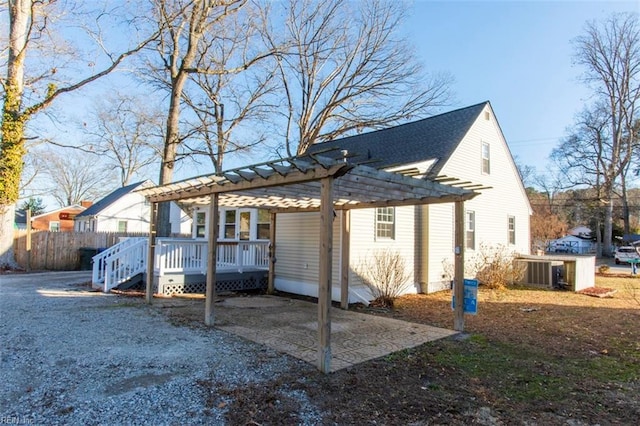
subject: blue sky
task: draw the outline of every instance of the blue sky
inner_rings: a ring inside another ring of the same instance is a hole
[[[535,166],[538,172],[544,172],[549,163],[547,156],[566,134],[567,128],[572,125],[574,117],[589,100],[590,92],[578,79],[583,69],[572,65],[573,48],[570,41],[583,33],[585,23],[590,20],[602,20],[614,12],[631,11],[640,12],[640,0],[632,1],[455,1],[414,0],[406,25],[402,30],[408,34],[420,59],[428,71],[443,71],[451,73],[454,78],[455,102],[442,112],[490,100],[511,150],[519,163]],[[90,92],[82,91],[67,97],[56,105],[58,112],[66,110],[67,116],[82,115]],[[181,179],[212,171],[210,165],[178,167],[175,178]],[[62,118],[56,130],[58,134],[72,138],[75,131],[74,125]],[[235,167],[262,159],[244,158],[228,158],[226,168]],[[155,182],[158,174],[154,172],[151,177]]]
[[[589,99],[589,91],[578,79],[583,69],[572,65],[573,50],[571,40],[582,34],[586,21],[606,18],[614,12],[631,11],[640,12],[640,1],[438,1],[416,0],[407,29],[419,55],[429,70],[449,71],[455,77],[456,101],[452,109],[490,100],[513,155],[520,163],[535,166],[538,172],[543,172],[548,162],[547,157],[565,134],[575,115]]]

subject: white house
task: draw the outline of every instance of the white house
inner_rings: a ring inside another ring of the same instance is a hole
[[[495,246],[502,245],[515,252],[528,255],[530,248],[530,205],[511,154],[490,103],[479,104],[387,129],[358,135],[312,146],[310,151],[336,157],[345,156],[352,162],[370,162],[376,168],[430,178],[440,182],[471,188],[487,187],[475,198],[465,203],[465,255],[468,259],[482,245]],[[412,270],[410,291],[432,292],[449,288],[454,255],[454,204],[427,205],[354,210],[351,214],[350,258],[352,263],[350,282],[350,302],[369,298],[365,287],[358,285],[358,263],[372,254],[375,249],[388,248],[401,252]],[[318,214],[310,213],[278,214],[276,238],[277,242],[275,276],[276,289],[311,295],[317,294],[317,246]],[[341,224],[336,220],[333,234],[339,237]],[[334,266],[339,264],[339,250],[334,250]],[[334,289],[333,300],[339,300],[338,289]],[[337,278],[338,268],[333,269]]]
[[[486,102],[403,125],[314,145],[308,152],[312,154],[356,163],[364,163],[375,168],[469,189],[479,189],[480,195],[465,202],[465,258],[469,258],[484,245],[496,247],[500,245],[520,254],[528,254],[530,245],[529,219],[531,208],[516,167],[490,103]],[[350,210],[349,244],[344,244],[344,216],[336,215],[333,224],[333,283],[339,283],[342,268],[343,250],[349,249],[349,302],[368,301],[372,297],[359,276],[360,265],[378,249],[390,249],[401,253],[410,271],[409,292],[432,292],[449,288],[454,257],[454,203],[411,206],[367,208]],[[276,290],[313,296],[318,294],[320,227],[320,213],[284,210],[276,214],[274,281]],[[269,210],[225,207],[219,210],[219,241],[269,240]],[[207,223],[208,207],[200,206],[194,213],[194,237],[204,239],[208,234]],[[332,292],[332,300],[340,301],[340,286],[335,285]]]
[[[75,216],[74,230],[78,232],[148,232],[150,212],[149,205],[144,196],[135,191],[155,185],[150,181],[146,180],[118,188],[95,203],[81,213]],[[192,219],[176,204],[171,202],[171,233],[176,234],[190,234],[192,226]]]

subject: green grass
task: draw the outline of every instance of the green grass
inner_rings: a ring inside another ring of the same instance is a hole
[[[547,353],[541,348],[488,341],[483,335],[474,335],[464,342],[443,342],[435,356],[435,361],[439,367],[460,372],[471,382],[487,388],[497,397],[516,402],[536,400],[556,400],[564,398],[569,392],[581,392],[586,383],[598,382],[604,386],[610,383],[629,382],[640,378],[640,363],[634,359],[623,359],[613,356],[601,354],[577,354],[569,358]]]

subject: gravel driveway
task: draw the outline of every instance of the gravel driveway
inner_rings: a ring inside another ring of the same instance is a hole
[[[87,291],[83,284],[91,279],[87,271],[31,274],[0,275],[0,334],[1,352],[0,423],[19,424],[224,424],[225,403],[212,403],[200,383],[222,383],[230,389],[260,383],[292,370],[314,372],[313,366],[261,346],[250,343],[218,329],[190,328],[173,325],[155,308],[145,305],[142,300]],[[313,424],[322,415],[311,410],[300,414],[301,423]],[[301,406],[309,407],[304,394],[297,394]]]

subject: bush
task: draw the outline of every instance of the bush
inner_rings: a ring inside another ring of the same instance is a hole
[[[374,298],[372,305],[392,308],[396,298],[404,293],[408,287],[408,280],[410,275],[406,268],[405,260],[399,252],[389,249],[375,250],[372,255],[361,262],[357,270],[363,282],[370,290]]]
[[[610,266],[608,265],[600,265],[598,268],[598,272],[602,274],[603,274],[607,273],[610,269]]]
[[[516,256],[514,252],[510,251],[504,245],[499,245],[495,247],[487,245],[481,244],[480,249],[470,260],[467,266],[471,269],[471,275],[475,275],[481,285],[494,289],[504,289],[523,278],[526,269],[526,264],[513,262]]]

